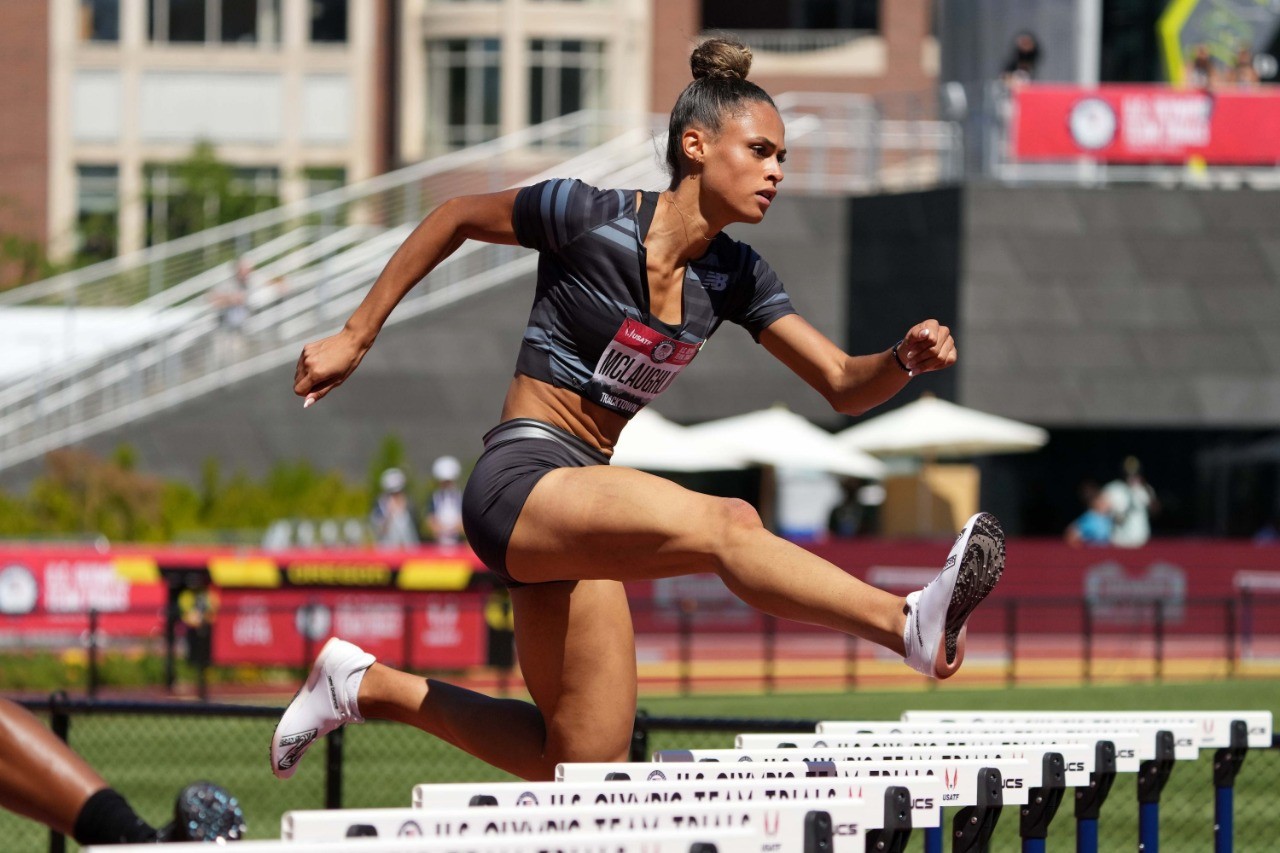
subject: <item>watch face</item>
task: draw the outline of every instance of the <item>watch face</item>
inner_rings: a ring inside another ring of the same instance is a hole
[[[27,614],[35,609],[38,599],[38,585],[32,573],[25,567],[17,564],[13,564],[0,569],[0,613],[15,615]]]
[[[1076,103],[1070,112],[1069,127],[1071,135],[1076,144],[1085,149],[1096,150],[1107,146],[1114,140],[1117,124],[1116,115],[1111,106],[1103,100],[1096,98],[1087,98]]]

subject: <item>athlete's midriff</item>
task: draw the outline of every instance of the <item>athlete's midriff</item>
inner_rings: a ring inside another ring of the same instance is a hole
[[[556,386],[523,374],[517,374],[510,384],[504,403],[501,419],[505,421],[515,418],[529,418],[553,425],[583,439],[610,456],[619,436],[628,421],[625,417],[587,400],[573,390]]]

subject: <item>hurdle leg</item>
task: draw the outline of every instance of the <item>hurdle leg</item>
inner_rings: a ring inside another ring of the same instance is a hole
[[[1229,853],[1233,850],[1234,782],[1247,753],[1248,745],[1248,730],[1245,720],[1232,720],[1230,734],[1230,746],[1216,751],[1214,761],[1215,807],[1214,835],[1215,853]]]
[[[911,796],[908,788],[901,786],[891,786],[885,789],[883,827],[869,830],[866,835],[865,850],[869,853],[904,853],[911,833]]]
[[[1098,820],[1101,808],[1107,797],[1116,777],[1116,748],[1112,741],[1099,741],[1095,748],[1095,770],[1090,775],[1090,785],[1075,788],[1075,810],[1077,837],[1076,847],[1077,853],[1098,853]]]
[[[1162,730],[1156,735],[1156,758],[1141,763],[1137,781],[1139,806],[1139,853],[1159,853],[1159,804],[1162,791],[1171,773],[1175,758],[1174,737],[1172,731]]]
[[[953,853],[987,853],[992,833],[998,821],[1003,803],[1003,780],[997,768],[983,768],[979,773],[979,783],[977,789],[977,804],[960,809],[953,818]]]
[[[1065,793],[1065,762],[1061,753],[1045,753],[1042,758],[1041,786],[1030,789],[1028,803],[1021,809],[1020,832],[1023,853],[1044,853],[1048,829]]]

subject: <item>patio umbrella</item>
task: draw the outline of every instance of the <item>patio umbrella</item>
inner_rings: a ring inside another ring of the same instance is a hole
[[[881,456],[915,456],[931,459],[1035,451],[1048,441],[1048,433],[1041,428],[962,406],[924,394],[918,400],[837,433],[835,437],[841,446]]]
[[[1048,433],[1041,428],[944,401],[927,392],[913,402],[837,433],[835,437],[840,446],[861,450],[880,456],[919,457],[921,466],[916,494],[916,533],[928,533],[934,525],[934,514],[925,476],[932,462],[940,458],[956,458],[990,454],[1030,452],[1042,447],[1048,440]]]
[[[787,467],[869,479],[882,479],[887,471],[884,463],[859,450],[842,446],[831,434],[782,406],[698,424],[687,429],[690,433],[741,454],[751,461],[777,467]]]
[[[650,408],[639,410],[623,430],[612,456],[612,464],[647,470],[678,472],[689,472],[743,469],[751,465],[746,457],[722,445],[693,434],[690,429],[674,423]]]

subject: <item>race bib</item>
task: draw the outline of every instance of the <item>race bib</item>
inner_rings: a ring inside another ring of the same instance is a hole
[[[636,320],[627,319],[604,351],[595,368],[589,388],[589,397],[600,405],[629,416],[648,404],[666,389],[693,359],[702,345],[675,341]]]

